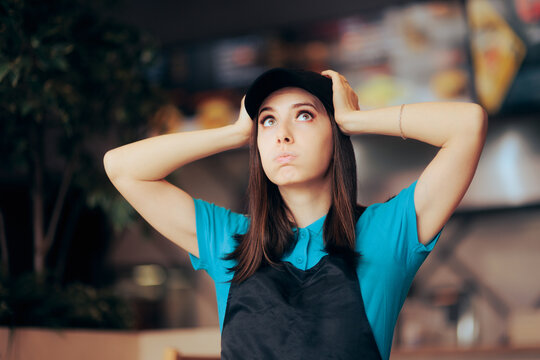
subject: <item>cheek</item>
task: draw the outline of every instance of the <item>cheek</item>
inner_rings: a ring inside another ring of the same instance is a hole
[[[326,132],[321,136],[314,137],[311,141],[313,141],[313,146],[320,150],[317,153],[317,154],[321,162],[326,162],[332,157],[333,153],[333,137],[330,129],[328,132]]]
[[[323,171],[327,171],[326,170],[329,165],[333,155],[333,150],[332,141],[331,139],[329,140],[331,141],[320,144],[320,148],[321,150],[319,154],[319,167],[321,167]]]
[[[265,143],[263,139],[258,139],[257,144],[257,146],[259,153],[261,164],[265,172],[267,171],[267,167],[269,163],[269,161],[271,161],[269,154],[269,152]]]

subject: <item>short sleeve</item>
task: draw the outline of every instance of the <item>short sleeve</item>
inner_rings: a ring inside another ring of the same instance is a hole
[[[383,358],[387,359],[390,353],[395,325],[415,275],[424,261],[436,244],[441,234],[442,229],[435,235],[427,245],[420,243],[418,237],[416,213],[414,198],[414,194],[417,182],[415,181],[392,198],[385,202],[373,204],[367,207],[357,223],[357,248],[362,255],[358,271],[362,293],[366,295],[364,302],[367,316]]]
[[[189,253],[189,255],[192,265],[195,270],[205,269],[213,279],[221,278],[225,270],[226,265],[231,266],[221,258],[225,255],[235,249],[235,242],[233,235],[240,232],[245,233],[247,224],[247,218],[243,215],[201,199],[194,199],[196,223],[196,231],[199,253],[199,257]]]
[[[414,200],[414,193],[417,182],[417,180],[410,185],[399,192],[399,194],[379,206],[373,220],[377,222],[384,232],[388,235],[386,237],[389,253],[393,253],[395,261],[402,264],[413,274],[417,271],[430,252],[431,252],[441,235],[444,225],[439,231],[430,241],[426,246],[419,241],[418,233],[416,212]]]

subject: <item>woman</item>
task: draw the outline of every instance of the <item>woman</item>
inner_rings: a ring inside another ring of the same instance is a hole
[[[440,236],[443,227],[463,197],[473,177],[483,146],[487,125],[486,113],[479,105],[471,103],[421,103],[364,111],[359,109],[357,97],[343,76],[330,70],[319,73],[277,68],[267,71],[254,81],[243,100],[239,117],[234,124],[215,129],[163,135],[138,141],[106,152],[104,163],[108,176],[119,191],[147,221],[165,236],[187,251],[195,269],[205,269],[215,282],[218,307],[223,359],[388,359],[396,320],[414,276]],[[364,208],[356,204],[356,167],[349,135],[373,133],[416,139],[441,148],[417,180],[388,201]],[[249,207],[247,216],[195,198],[163,179],[172,171],[192,161],[250,143]]]

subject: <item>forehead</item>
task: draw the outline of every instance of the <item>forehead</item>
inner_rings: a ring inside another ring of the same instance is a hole
[[[299,102],[310,102],[314,104],[318,111],[324,111],[325,109],[321,101],[315,96],[309,92],[301,88],[295,87],[286,87],[275,91],[266,97],[264,101],[260,104],[259,110],[266,106],[270,106],[270,107],[274,104],[285,104],[289,103],[291,104]]]

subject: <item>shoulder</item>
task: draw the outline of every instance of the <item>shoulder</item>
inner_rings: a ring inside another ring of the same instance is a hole
[[[236,246],[236,242],[234,238],[234,234],[242,234],[246,232],[249,226],[249,218],[245,215],[232,210],[198,198],[194,198],[196,221],[196,234],[199,251],[199,259],[190,253],[191,261],[195,270],[203,269],[207,270],[208,274],[216,281],[221,281],[229,276],[227,269],[235,264],[233,261],[223,259],[224,256],[234,250]]]
[[[246,227],[249,223],[249,217],[246,215],[208,201],[198,198],[194,198],[194,202],[195,208],[197,225],[201,227],[205,227],[207,230],[211,228],[216,229],[227,229],[230,231],[235,231],[240,232],[247,229]]]
[[[403,268],[409,269],[413,273],[417,270],[436,244],[441,234],[442,229],[426,246],[419,241],[417,227],[417,218],[414,200],[414,193],[417,181],[415,181],[408,186],[404,188],[396,195],[381,203],[376,203],[368,207],[357,223],[357,247],[359,251],[376,256],[387,261],[393,261]]]
[[[392,195],[385,201],[371,204],[367,207],[362,215],[358,220],[357,227],[362,226],[367,226],[368,222],[372,226],[381,226],[385,227],[406,215],[410,215],[415,213],[414,202],[414,193],[417,182],[416,179],[413,183],[402,189],[396,194]]]

